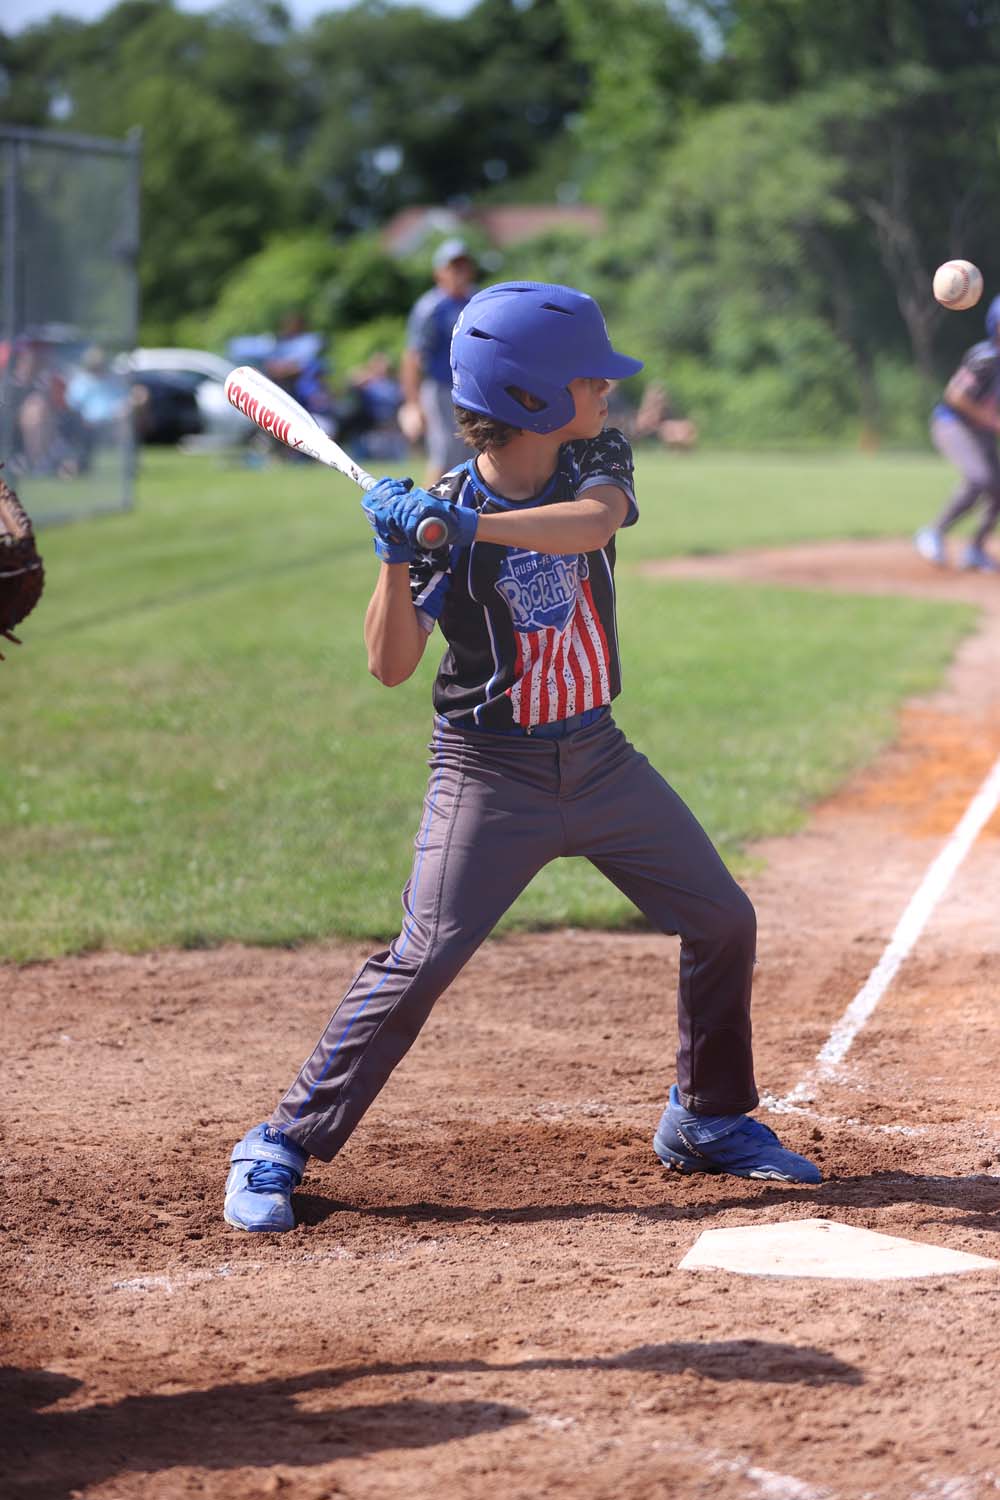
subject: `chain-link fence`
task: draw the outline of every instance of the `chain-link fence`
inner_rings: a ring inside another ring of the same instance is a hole
[[[135,453],[125,356],[135,346],[137,332],[140,150],[138,137],[122,142],[0,125],[0,149],[2,329],[0,333],[0,458],[34,519],[49,523],[127,507],[132,503]]]

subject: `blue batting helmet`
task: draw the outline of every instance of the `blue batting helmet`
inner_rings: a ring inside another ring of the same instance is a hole
[[[532,282],[506,282],[481,290],[469,300],[456,324],[451,341],[452,397],[456,405],[519,428],[542,434],[554,431],[572,420],[576,409],[567,385],[578,377],[621,379],[640,371],[643,362],[614,352],[599,305],[588,295],[570,287]],[[510,393],[511,386],[523,390],[544,403],[539,411],[530,411]]]
[[[1000,329],[1000,296],[996,296],[991,302],[986,312],[985,325],[988,337],[995,340]]]

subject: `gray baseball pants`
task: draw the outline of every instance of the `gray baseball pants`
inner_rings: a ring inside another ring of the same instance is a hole
[[[977,432],[962,421],[947,417],[935,417],[931,424],[932,439],[939,452],[961,471],[962,481],[943,512],[934,524],[934,530],[944,533],[972,508],[982,495],[985,502],[981,521],[972,538],[973,546],[982,547],[995,528],[1000,517],[1000,463],[996,438],[987,432]]]
[[[467,460],[473,454],[457,431],[457,423],[450,384],[444,384],[429,378],[422,381],[420,387],[420,403],[425,422],[425,439],[428,463],[443,474]]]
[[[561,739],[517,738],[438,725],[432,745],[431,770],[411,875],[403,892],[403,928],[388,950],[372,955],[357,975],[270,1123],[310,1154],[329,1161],[337,1154],[416,1038],[435,1003],[531,879],[549,862],[561,856],[585,856],[635,904],[657,930],[680,935],[678,1088],[685,1107],[705,1114],[742,1113],[757,1105],[751,1050],[750,1000],[757,928],[753,909],[690,810],[607,716]],[[610,1013],[614,1009],[615,973],[604,973]],[[650,973],[651,994],[659,995],[659,979]],[[571,1009],[569,994],[552,1002]]]

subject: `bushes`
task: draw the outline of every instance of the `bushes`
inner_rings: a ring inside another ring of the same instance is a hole
[[[341,252],[325,234],[315,232],[277,237],[232,273],[211,315],[180,320],[176,329],[179,343],[222,349],[231,337],[273,331],[290,312],[301,310],[312,324],[315,310],[324,304],[343,257]]]
[[[358,366],[365,363],[374,353],[384,353],[396,365],[404,347],[406,318],[399,315],[387,315],[338,333],[331,346],[332,362],[339,378],[345,376]]]
[[[179,319],[172,332],[178,342],[221,350],[231,337],[275,330],[288,313],[301,312],[309,328],[333,339],[373,321],[404,319],[416,297],[430,282],[423,256],[418,266],[398,261],[384,252],[374,235],[359,236],[347,243],[337,243],[320,230],[278,236],[234,271],[210,314]]]

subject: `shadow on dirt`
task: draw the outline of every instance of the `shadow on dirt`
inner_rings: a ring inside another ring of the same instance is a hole
[[[783,1205],[804,1210],[809,1216],[817,1216],[817,1210],[883,1207],[907,1203],[964,1211],[969,1217],[945,1221],[1000,1234],[1000,1177],[981,1175],[958,1177],[888,1172],[877,1172],[856,1177],[832,1178],[814,1187],[748,1182],[742,1190],[734,1191],[734,1178],[701,1176],[689,1185],[698,1189],[698,1200],[692,1204],[680,1201],[688,1184],[676,1178],[666,1179],[663,1190],[670,1200],[654,1204],[629,1201],[635,1190],[625,1181],[619,1201],[555,1202],[517,1206],[419,1202],[387,1205],[367,1205],[323,1198],[307,1192],[294,1197],[299,1223],[317,1226],[335,1215],[441,1224],[475,1221],[508,1225],[571,1221],[607,1215],[623,1215],[655,1221],[697,1221],[716,1218],[720,1213],[735,1209],[756,1210]]]
[[[67,1411],[44,1410],[80,1390],[81,1381],[53,1371],[0,1368],[0,1409],[4,1411],[5,1495],[14,1500],[68,1500],[73,1492],[123,1475],[153,1473],[187,1466],[214,1470],[314,1466],[386,1450],[430,1447],[523,1422],[531,1412],[502,1402],[473,1400],[440,1402],[403,1398],[386,1402],[307,1409],[295,1402],[298,1395],[335,1390],[357,1380],[450,1374],[516,1375],[540,1372],[625,1371],[674,1377],[691,1372],[711,1381],[746,1381],[817,1387],[831,1384],[860,1386],[865,1378],[858,1368],[814,1347],[744,1340],[646,1345],[614,1356],[583,1358],[537,1358],[507,1363],[472,1359],[374,1363],[319,1370],[293,1377],[172,1394],[136,1396]]]
[[[744,1380],[815,1386],[831,1384],[858,1385],[865,1383],[861,1370],[817,1348],[746,1339],[725,1341],[685,1342],[641,1346],[617,1356],[585,1358],[539,1358],[509,1364],[469,1361],[451,1365],[443,1364],[441,1368],[474,1371],[568,1371],[632,1370],[674,1375],[691,1372],[715,1381]],[[415,1368],[439,1368],[421,1364]]]
[[[4,1495],[12,1500],[68,1500],[73,1493],[127,1474],[145,1474],[186,1467],[216,1470],[313,1466],[394,1449],[420,1449],[502,1428],[526,1420],[528,1411],[491,1401],[431,1401],[410,1399],[344,1406],[320,1412],[302,1409],[293,1399],[298,1393],[334,1387],[361,1372],[322,1371],[299,1377],[172,1394],[139,1396],[65,1412],[41,1410],[75,1391],[81,1382],[51,1371],[0,1369],[0,1408],[4,1409]]]

